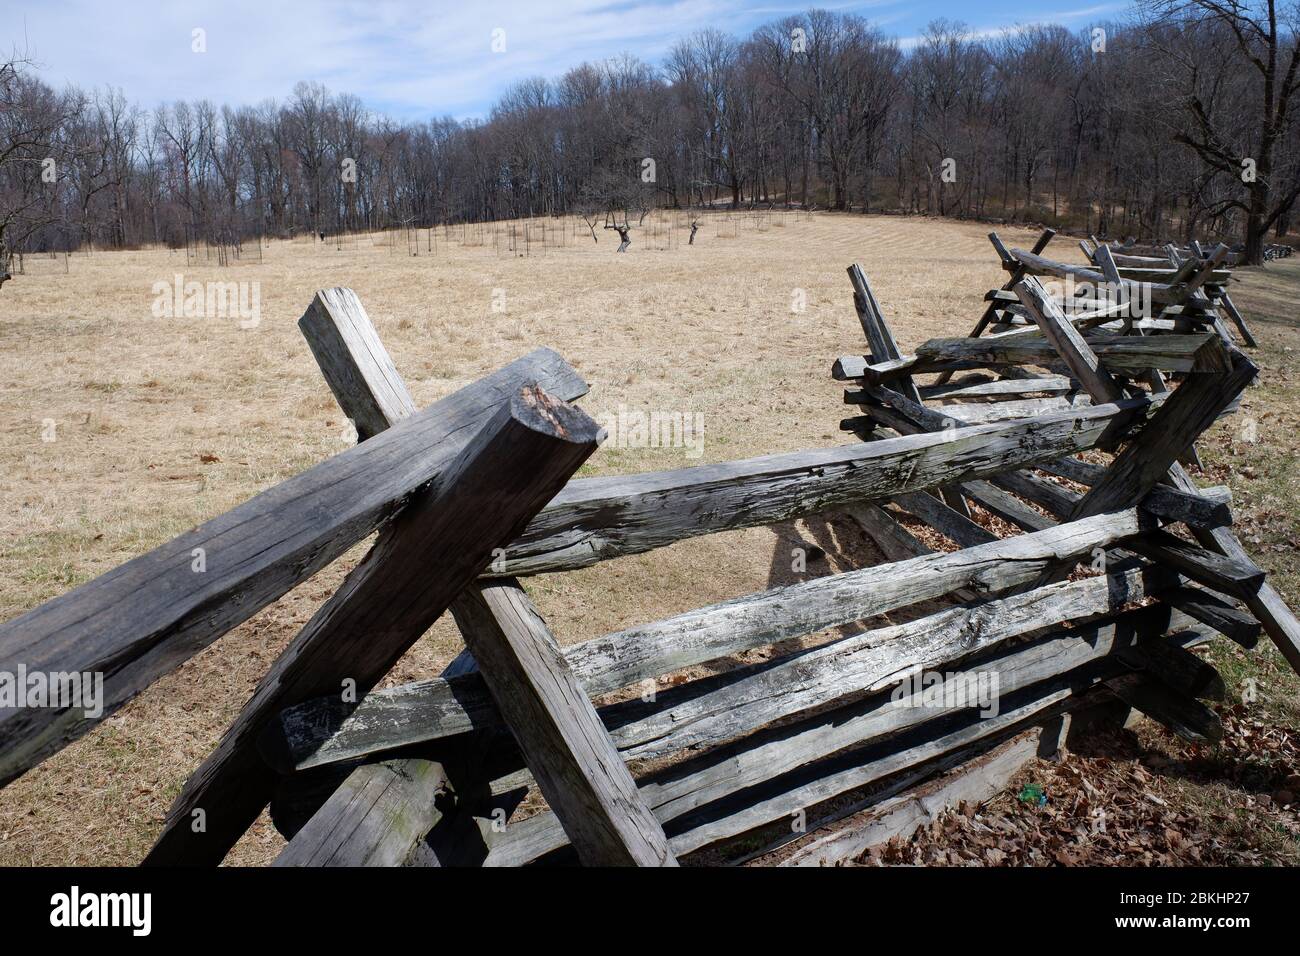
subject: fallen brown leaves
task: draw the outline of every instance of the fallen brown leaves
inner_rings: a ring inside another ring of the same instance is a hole
[[[1247,865],[1295,863],[1300,855],[1300,732],[1262,725],[1239,706],[1220,709],[1226,736],[1219,746],[1187,745],[1164,733],[1152,747],[1130,732],[1115,731],[1097,735],[1088,753],[1066,753],[1059,761],[1035,761],[1000,795],[981,807],[966,804],[946,812],[906,840],[893,839],[857,861],[867,865],[1060,866]],[[1043,805],[1020,797],[1032,794],[1031,784],[1042,788],[1048,798]]]

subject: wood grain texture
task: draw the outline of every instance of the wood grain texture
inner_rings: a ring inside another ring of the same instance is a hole
[[[894,564],[861,569],[741,597],[565,648],[563,653],[588,696],[597,696],[668,672],[724,657],[747,649],[840,626],[965,589],[989,595],[1033,580],[1041,569],[1063,557],[1084,555],[1151,528],[1149,520],[1132,511],[1048,528],[1041,533],[997,540],[956,553],[933,553]],[[303,769],[497,725],[499,719],[479,675],[470,674],[444,680],[436,679],[371,693],[354,709],[342,709],[334,698],[325,698],[285,710],[264,746],[279,766]]]
[[[370,764],[357,768],[299,831],[275,860],[273,866],[401,866],[413,847],[442,817],[437,795],[450,786],[441,763],[411,758]]]
[[[356,426],[359,440],[363,441],[386,430],[393,424],[415,413],[416,407],[393,362],[355,292],[344,287],[320,290],[298,325],[340,406]]]
[[[868,813],[851,821],[851,825],[808,841],[778,865],[788,867],[806,867],[827,866],[856,859],[871,849],[895,838],[906,840],[921,827],[929,825],[947,810],[956,809],[963,803],[977,806],[995,797],[1022,768],[1039,755],[1041,728],[1033,728],[952,769],[938,780],[882,802]]]
[[[1017,420],[1045,414],[1052,414],[1093,405],[1092,401],[1085,395],[1073,395],[1066,397],[1054,397],[981,403],[954,403],[941,406],[942,413],[970,424],[978,424]]]
[[[513,538],[597,447],[597,423],[575,408],[548,397],[536,387],[525,387],[498,409],[432,489],[416,497],[277,660],[218,747],[193,776],[173,806],[163,832],[145,862],[217,864],[269,800],[273,774],[255,751],[256,738],[284,707],[326,694],[340,694],[339,673],[349,675],[358,694],[371,689],[490,561],[493,548]],[[190,821],[194,810],[204,811],[207,829],[196,833]],[[400,425],[358,446],[356,452],[403,429]]]
[[[954,383],[939,385],[924,386],[919,389],[922,398],[927,400],[956,401],[972,398],[1021,398],[1039,395],[1051,395],[1066,394],[1080,389],[1078,383],[1063,375],[1047,375],[1028,379],[1004,379],[966,384]]]
[[[1033,716],[1044,717],[1049,709],[1130,668],[1117,652],[1169,628],[1183,628],[1187,619],[1156,606],[1126,612],[1070,630],[1057,631],[969,658],[964,669],[998,674],[1002,705],[997,716],[980,718],[962,706],[917,707],[907,696],[877,695],[782,727],[770,728],[730,746],[711,751],[679,767],[653,774],[641,783],[641,792],[663,822],[675,824],[672,848],[681,855],[843,793],[1000,734]],[[564,833],[552,815],[542,814],[511,825],[493,842],[486,865],[521,865],[565,845]],[[727,798],[740,793],[755,794],[747,804],[725,810]],[[936,692],[963,677],[949,675]]]
[[[943,486],[1093,448],[1118,428],[1143,420],[1165,397],[1156,396],[1047,414],[1033,419],[953,429],[941,434],[917,434],[878,442],[769,456],[657,473],[576,480],[570,483],[510,547],[493,573],[501,577],[576,569],[608,559],[653,550],[693,536],[738,528],[760,526],[833,510],[854,503]],[[891,397],[885,401],[908,401],[898,393],[883,388]]]
[[[313,865],[397,865],[406,860],[442,816],[438,809],[440,792],[446,804],[455,787],[442,765],[415,758],[358,766],[337,790],[329,795],[306,825],[294,833],[277,863]],[[320,366],[321,372],[344,413],[358,425],[358,441],[364,441],[416,413],[415,403],[357,297],[348,290],[324,290],[298,324]],[[429,847],[424,864],[452,865],[473,859],[448,854],[447,846]],[[441,675],[445,677],[477,669],[471,654],[464,650]],[[446,821],[447,827],[464,829],[468,821],[456,818]],[[461,763],[456,772],[462,775],[471,772]],[[463,780],[463,790],[472,791],[471,781]]]
[[[991,293],[992,298],[972,330],[969,337],[979,337],[990,323],[997,317],[999,311],[998,292],[1007,292],[1024,276],[1024,270],[1017,267],[1002,288]],[[1045,228],[1032,248],[1034,254],[1042,253],[1056,234],[1055,229]],[[988,238],[1004,263],[1011,259],[1010,253],[995,232],[990,232]],[[935,384],[941,386],[948,382],[952,373],[945,370],[936,380]]]
[[[933,338],[917,347],[914,354],[897,360],[869,363],[866,356],[843,355],[833,363],[832,376],[839,381],[859,379],[871,385],[887,384],[899,378],[930,371],[971,369],[984,367],[1038,365],[1050,368],[1060,363],[1060,356],[1051,342],[1037,332],[976,338]],[[1182,373],[1224,371],[1228,365],[1226,352],[1218,335],[1211,333],[1141,337],[1107,333],[1090,336],[1087,343],[1110,369],[1138,372],[1152,368]]]
[[[413,760],[406,763],[395,761],[357,767],[293,836],[275,865],[397,865],[437,819],[432,788],[423,799],[401,807],[421,781],[434,788],[450,786],[441,764]],[[360,443],[416,412],[416,406],[357,296],[349,289],[321,289],[299,322],[300,329],[342,411],[355,425]]]
[[[1244,604],[1257,619],[1296,673],[1300,675],[1300,621],[1278,592],[1265,579],[1253,594],[1243,596]],[[1228,528],[1193,528],[1191,533],[1202,546],[1243,565],[1254,563],[1238,539]],[[1194,482],[1180,466],[1171,469],[1169,476],[1171,483],[1182,491],[1195,487]]]
[[[505,581],[470,590],[455,610],[468,644],[480,666],[481,675],[550,807],[559,818],[582,863],[589,866],[677,866],[661,825],[640,797],[633,780],[594,709],[542,619],[515,582]]]
[[[1258,368],[1241,356],[1237,356],[1230,371],[1222,374],[1191,374],[1155,414],[1136,440],[1129,443],[1119,454],[1106,472],[1077,505],[1073,517],[1080,517],[1119,507],[1142,498],[1166,475],[1185,451],[1258,374]]]
[[[0,669],[54,672],[96,672],[104,674],[104,717],[134,695],[307,578],[395,516],[415,493],[440,477],[502,403],[529,382],[538,382],[561,398],[577,398],[586,391],[586,384],[558,354],[544,348],[449,396],[394,429],[279,484],[215,519],[17,618],[0,625]],[[7,783],[96,724],[77,709],[0,709],[0,784]],[[200,554],[205,571],[195,571]]]

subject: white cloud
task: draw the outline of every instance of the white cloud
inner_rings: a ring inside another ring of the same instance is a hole
[[[726,25],[741,5],[735,0],[611,3],[606,0],[550,0],[546,3],[508,2],[429,3],[376,0],[309,3],[298,0],[227,0],[181,4],[106,3],[102,0],[17,0],[17,9],[6,10],[5,21],[13,27],[12,44],[27,48],[50,82],[121,86],[131,98],[144,102],[206,97],[221,101],[250,103],[285,96],[300,79],[316,80],[404,116],[477,113],[509,83],[536,74],[554,75],[575,64],[628,51],[656,60],[681,33],[709,25]],[[507,52],[494,55],[489,45],[493,28],[506,30]],[[207,53],[191,52],[191,30],[206,29]]]
[[[148,106],[180,98],[244,104],[287,97],[298,80],[320,81],[334,90],[355,93],[371,107],[408,120],[441,115],[482,115],[498,94],[513,82],[535,75],[556,76],[571,66],[627,52],[656,63],[681,36],[707,26],[743,35],[759,23],[815,6],[858,11],[883,23],[895,21],[908,6],[900,0],[832,0],[823,4],[754,0],[475,0],[468,2],[396,0],[196,0],[158,4],[124,0],[4,0],[11,44],[28,49],[49,83],[121,87],[130,99]],[[507,52],[494,55],[489,44],[494,28],[505,29]],[[206,29],[207,53],[191,52],[191,30]],[[929,8],[912,11],[917,26],[942,11]]]
[[[1044,11],[1039,15],[1017,18],[1012,22],[999,25],[968,29],[963,36],[971,40],[990,39],[1005,36],[1022,27],[1044,26],[1051,24],[1059,24],[1067,27],[1097,22],[1106,15],[1112,15],[1132,7],[1129,3],[1111,3],[1056,12]],[[923,42],[924,36],[917,35],[900,38],[899,45],[903,50],[911,50]]]

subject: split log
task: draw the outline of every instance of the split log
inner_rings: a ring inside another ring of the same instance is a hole
[[[922,493],[911,493],[894,497],[894,502],[963,548],[984,544],[997,540],[997,536],[970,519],[948,507],[930,495]]]
[[[440,476],[507,398],[534,381],[561,397],[572,399],[586,392],[586,384],[556,352],[541,349],[433,405],[401,426],[331,458],[189,532],[17,618],[0,625],[0,670],[15,671],[20,662],[31,672],[91,672],[104,674],[104,717],[112,713],[127,700],[306,579],[395,516],[415,492]],[[97,722],[78,709],[0,709],[0,784],[7,783],[87,731]]]
[[[1199,488],[1193,493],[1163,485],[1156,485],[1142,504],[1169,522],[1183,522],[1189,525],[1210,528],[1232,525],[1231,490],[1225,485]],[[1105,471],[1104,466],[1071,458],[1067,458],[1037,466],[1042,471],[1090,486],[1095,485]]]
[[[1190,696],[1177,692],[1145,673],[1132,673],[1114,677],[1106,682],[1106,687],[1126,704],[1161,723],[1188,741],[1195,743],[1213,743],[1223,738],[1223,728],[1216,713]]]
[[[1040,754],[1042,728],[1033,728],[956,767],[937,780],[881,802],[864,815],[852,820],[850,825],[806,843],[778,865],[788,867],[826,866],[859,858],[873,847],[880,846],[895,838],[905,840],[948,810],[955,810],[962,804],[979,805],[995,797],[1019,771]]]
[[[404,863],[412,847],[435,825],[441,816],[439,793],[447,792],[448,780],[441,764],[413,758],[366,765],[355,770],[274,861],[274,866],[397,866]]]
[[[971,338],[979,337],[998,314],[998,303],[996,299],[990,302],[970,333]],[[1033,247],[1033,254],[1039,254],[1045,249],[1057,232],[1053,229],[1047,227],[1040,235]],[[1012,257],[995,232],[991,232],[988,236],[1005,265]],[[1023,278],[1024,270],[1017,265],[1001,291],[1010,291],[1016,282]],[[945,371],[936,380],[936,385],[943,385],[950,379],[951,372]]]
[[[1069,322],[1047,295],[1037,279],[1030,277],[1015,285],[1015,291],[1043,334],[1069,368],[1074,378],[1080,381],[1089,395],[1102,402],[1115,402],[1125,397],[1122,390],[1102,364],[1096,351]]]
[[[1178,643],[1159,637],[1152,637],[1120,651],[1120,655],[1128,664],[1158,680],[1167,677],[1169,685],[1193,698],[1223,701],[1228,696],[1226,683],[1214,667]]]
[[[1017,296],[1012,292],[1002,289],[988,291],[984,296],[984,301],[997,302],[1006,305],[1011,305],[1018,302]],[[978,337],[974,335],[970,337]]]
[[[1257,375],[1259,369],[1242,356],[1236,356],[1233,369],[1225,374],[1191,374],[1158,411],[1138,438],[1125,447],[1102,477],[1080,501],[1073,515],[1079,517],[1121,506],[1143,497],[1177,464],[1177,460],[1196,439]]]
[[[1156,485],[1140,503],[1141,508],[1170,521],[1180,521],[1214,527],[1224,522],[1223,507],[1226,497],[1222,489],[1199,490],[1193,483],[1190,490],[1171,489]],[[969,427],[946,416],[942,411],[911,403],[892,391],[868,386],[864,389],[871,398],[889,405],[889,409],[868,406],[866,410],[869,416],[887,427],[909,434],[925,431],[951,431],[954,426]],[[1091,467],[1079,467],[1063,463],[1069,459],[1036,466],[1048,470],[1055,468],[1069,471],[1068,477],[1095,485],[1104,469],[1095,472]],[[1107,437],[1108,443],[1122,438],[1122,433],[1115,432]],[[994,476],[995,482],[1007,477],[1008,470]],[[1154,396],[1151,400],[1163,403],[1167,396]],[[964,482],[967,488],[979,482]]]
[[[1157,283],[1168,284],[1176,278],[1178,270],[1167,267],[1155,267],[1149,266],[1121,266],[1119,272],[1124,279],[1140,283]],[[1205,283],[1222,283],[1228,281],[1231,276],[1231,271],[1224,269],[1215,269],[1210,271]]]
[[[685,818],[689,828],[672,836],[673,851],[681,855],[859,787],[1006,731],[1036,716],[1041,721],[1057,705],[1128,668],[1115,652],[1168,627],[1182,627],[1186,619],[1155,606],[1122,613],[1090,625],[1050,634],[972,658],[961,673],[947,675],[933,691],[935,701],[952,700],[947,691],[973,670],[998,674],[1001,706],[997,716],[980,718],[972,710],[954,723],[944,719],[960,714],[968,705],[918,706],[908,695],[883,694],[782,727],[772,728],[650,776],[640,784],[642,793],[661,821],[679,831]],[[565,845],[564,832],[552,815],[542,814],[509,826],[491,846],[486,866],[522,865]],[[737,809],[724,810],[726,798],[744,793],[757,794]],[[856,746],[843,757],[826,759]],[[1204,639],[1193,633],[1187,641]]]
[[[457,789],[441,766],[414,758],[358,767],[345,782],[318,807],[317,816],[293,834],[282,858],[333,861],[345,866],[370,860],[405,860],[418,844],[426,850],[424,862],[443,866],[482,861],[485,845],[476,857],[467,840],[446,839],[420,843],[437,821],[442,822],[441,832],[461,834],[473,829],[469,811],[456,807],[445,821],[433,812],[438,803],[437,787],[450,791]],[[360,442],[417,413],[415,403],[357,296],[349,290],[322,290],[298,324],[344,414],[357,425]],[[444,678],[475,670],[477,665],[466,648],[441,674]],[[456,771],[466,795],[473,791],[468,776],[478,768],[462,760]],[[377,782],[384,785],[384,799],[371,803],[353,798],[354,794],[371,792]],[[408,824],[418,820],[429,825],[390,826],[386,820],[395,814]]]
[[[1157,597],[1195,620],[1205,624],[1247,649],[1252,649],[1257,645],[1261,627],[1260,622],[1253,616],[1211,594],[1202,588],[1183,584],[1177,584],[1157,590]]]
[[[482,678],[518,744],[539,787],[585,865],[676,866],[661,825],[638,794],[636,785],[546,625],[515,582],[501,582],[468,591],[456,611],[469,647],[480,666]]]
[[[943,434],[918,434],[874,443],[785,454],[649,474],[582,479],[571,482],[492,566],[495,576],[517,576],[580,568],[611,558],[653,550],[701,534],[769,524],[833,510],[857,502],[942,486],[1057,458],[1097,446],[1114,428],[1140,420],[1166,398],[1157,395],[1066,411],[1029,420],[973,426]]]
[[[1005,365],[1036,365],[1051,366],[1059,362],[1059,355],[1052,343],[1040,335],[1023,335],[960,339],[932,339],[917,348],[915,354],[896,360],[869,364],[866,356],[842,356],[834,363],[832,374],[836,380],[861,379],[871,385],[887,384],[898,377],[930,371],[963,369]],[[1228,368],[1227,355],[1218,336],[1206,333],[1197,335],[1165,335],[1153,337],[1136,337],[1121,335],[1096,335],[1087,342],[1110,369],[1140,371],[1150,368],[1179,372],[1221,372]]]
[[[1110,557],[1121,562],[1138,552],[1161,566],[1177,567],[1191,573],[1186,576],[1165,573],[1166,581],[1160,585],[1148,584],[1161,599],[1247,648],[1254,648],[1261,626],[1252,616],[1201,588],[1188,584],[1189,578],[1222,594],[1247,591],[1259,580],[1261,573],[1249,560],[1226,560],[1220,555],[1158,532],[1131,539]],[[988,482],[976,482],[964,486],[967,494],[989,511],[1027,531],[1036,531],[1052,526],[1052,521],[1021,503],[1019,499]],[[1072,512],[1079,496],[1044,482],[1035,482],[1025,472],[996,476],[993,481],[1042,505],[1060,519]],[[1041,493],[1048,488],[1053,488],[1051,496]]]
[[[1011,253],[1018,268],[1023,269],[1024,273],[1037,276],[1049,275],[1061,278],[1072,278],[1075,282],[1098,286],[1107,283],[1105,275],[1093,269],[1054,262],[1035,254],[1013,249]],[[1131,300],[1148,301],[1158,304],[1179,304],[1188,298],[1182,287],[1155,283],[1125,281],[1125,290]],[[1009,268],[1005,262],[1003,268]]]
[[[1090,406],[1093,402],[1086,394],[1066,397],[1018,400],[975,404],[957,403],[941,406],[942,413],[972,424],[1014,420]]]
[[[807,808],[958,751],[958,756],[967,758],[1034,722],[1044,721],[1063,711],[1075,689],[1058,684],[1043,695],[1025,702],[1013,701],[1012,706],[991,719],[966,720],[953,729],[947,723],[937,732],[923,727],[884,746],[875,744],[827,761],[825,767],[809,767],[793,781],[768,788],[764,792],[771,795],[724,816],[706,811],[681,821],[688,829],[673,836],[671,844],[679,856],[742,834]],[[490,853],[489,866],[494,862]]]
[[[1118,265],[1130,267],[1157,267],[1170,264],[1168,257],[1132,255],[1112,253],[1112,257]]]
[[[1025,305],[1037,325],[1057,347],[1068,367],[1083,370],[1075,373],[1094,400],[1113,401],[1123,396],[1124,392],[1103,367],[1096,355],[1048,298],[1038,281],[1031,277],[1016,287],[1017,294],[1025,298]],[[1122,288],[1119,272],[1106,246],[1098,250],[1097,259],[1105,275],[1116,286]],[[1163,375],[1158,369],[1152,368],[1140,373],[1155,394],[1168,391]],[[1190,443],[1183,455],[1196,458],[1195,445]],[[1131,331],[1134,325],[1131,316],[1125,322],[1124,331]],[[1177,280],[1181,282],[1183,278],[1180,271]],[[1139,329],[1136,334],[1143,335],[1143,331]]]
[[[320,290],[298,324],[337,402],[356,427],[359,441],[364,441],[417,412],[414,402],[360,300],[350,288]]]
[[[1018,398],[1046,395],[1066,394],[1080,389],[1079,384],[1066,376],[1043,376],[1029,379],[999,379],[994,381],[970,384],[954,383],[939,385],[924,386],[919,389],[921,397],[928,400],[937,399],[945,401],[987,397]]]
[[[1149,535],[1134,539],[1126,544],[1129,550],[1150,558],[1217,592],[1248,600],[1258,592],[1265,579],[1265,572],[1250,560],[1216,553],[1163,531],[1152,531]]]
[[[1161,566],[1175,569],[1192,580],[1223,594],[1245,596],[1257,591],[1264,578],[1264,572],[1252,562],[1229,558],[1186,541],[1164,531],[1154,531],[1127,542],[1126,549],[1141,555]],[[1010,472],[993,477],[992,483],[1043,507],[1056,517],[1065,520],[1077,509],[1081,496],[1058,485],[1027,473]]]
[[[832,704],[853,695],[887,689],[909,675],[942,668],[975,651],[1067,621],[1084,620],[1118,610],[1142,592],[1140,571],[1134,569],[1125,573],[1057,585],[989,601],[952,608],[915,621],[876,630],[801,652],[732,684],[660,712],[612,734],[628,759],[660,757],[686,748],[720,746],[775,721]]]
[[[1217,300],[1237,328],[1247,346],[1253,348],[1257,347],[1258,343],[1244,319],[1225,289],[1217,296]]]
[[[1250,612],[1255,616],[1296,673],[1300,674],[1300,621],[1268,581],[1263,581],[1255,593],[1243,598]],[[1192,527],[1192,535],[1205,547],[1242,564],[1252,564],[1250,557],[1232,532],[1226,528],[1203,529]],[[1195,489],[1195,484],[1182,468],[1177,465],[1170,470],[1169,477],[1172,484],[1181,490]],[[1244,356],[1237,357],[1245,363]]]
[[[1041,569],[1062,558],[1086,554],[1151,528],[1150,522],[1133,511],[1047,528],[1043,532],[988,543],[951,554],[934,553],[894,564],[871,567],[749,595],[565,648],[565,656],[587,695],[594,697],[646,679],[760,646],[863,620],[966,588],[985,594],[1006,590],[1032,580]],[[267,759],[282,770],[299,770],[492,726],[499,720],[478,674],[420,682],[369,694],[353,709],[342,708],[333,696],[286,709],[262,745]]]
[[[151,864],[218,863],[269,801],[275,777],[256,752],[256,739],[283,708],[327,694],[339,695],[343,678],[360,694],[372,688],[491,560],[493,547],[514,538],[596,448],[597,424],[574,407],[561,404],[535,387],[526,387],[492,417],[430,490],[417,495],[398,515],[393,524],[277,660],[218,747],[191,778],[173,806],[163,832],[145,862]],[[405,429],[405,422],[357,446],[356,453]],[[199,813],[206,827],[192,826]]]
[[[535,608],[516,582],[497,583],[481,590],[476,584],[459,596],[451,607],[469,648],[491,664],[484,677],[542,785],[551,805],[560,811],[584,861],[592,865],[673,862],[659,824],[637,798],[634,785],[588,701],[578,689]],[[300,324],[337,399],[352,420],[365,422],[373,435],[415,412],[414,403],[356,296],[320,294]],[[434,824],[425,811],[436,802],[418,758],[381,765],[383,771],[406,782],[399,795],[409,806],[359,803],[345,799],[356,784],[381,771],[373,765],[361,766],[319,812],[330,825],[328,835],[351,826],[351,838],[332,848],[331,859],[369,858],[404,859]],[[293,838],[286,853],[315,856],[310,845],[320,838],[322,827],[308,825]],[[386,827],[384,818],[395,811],[405,820],[427,821],[426,827]],[[428,842],[426,857],[439,852]],[[457,660],[475,662],[467,652]],[[374,839],[385,841],[378,847],[367,846]]]
[[[931,553],[931,549],[913,535],[896,520],[890,512],[876,504],[870,502],[845,508],[846,514],[857,523],[885,556],[887,561],[895,562]],[[952,596],[963,601],[975,600],[978,596],[965,588],[952,592]],[[919,491],[915,496],[928,498],[941,508],[951,511],[937,499]],[[954,517],[961,517],[957,512],[953,511]]]
[[[876,300],[864,273],[859,265],[855,264],[847,269],[854,292],[855,306],[872,354],[878,358],[887,360],[898,359],[901,354],[893,335]],[[893,386],[906,397],[918,403],[921,399],[916,386],[909,376],[895,381]],[[969,518],[969,511],[963,499],[957,494],[943,496],[948,505]]]
[[[887,562],[895,562],[932,552],[929,548],[904,528],[883,508],[873,503],[867,503],[845,507],[845,513],[856,521],[885,557]]]
[[[894,360],[901,358],[901,353],[885,321],[860,264],[853,264],[847,270],[853,287],[855,307],[872,355],[879,360]],[[915,401],[921,401],[915,385],[910,378],[903,378],[896,383],[899,391],[907,397]]]
[[[1231,560],[1166,535],[1150,536],[1129,543],[1129,551],[1140,550],[1153,561],[1183,568],[1193,580],[1226,594],[1245,594],[1256,588],[1253,600],[1268,587],[1258,569],[1239,547]],[[962,491],[992,513],[1028,531],[1040,531],[1054,523],[993,483],[999,484],[1045,507],[1059,519],[1071,514],[1082,496],[1026,473],[1005,472],[988,481],[966,482]],[[1199,619],[1248,648],[1253,646],[1259,629],[1252,618],[1206,594],[1203,601],[1183,599],[1182,604]],[[907,432],[946,423],[941,413],[910,403],[892,394],[876,390],[875,395],[906,409],[906,415],[890,410],[881,417],[886,425]],[[1192,502],[1174,499],[1159,507],[1173,520],[1187,520],[1188,515],[1180,510]],[[1279,612],[1273,614],[1274,626],[1285,637],[1289,611],[1283,603]],[[1096,476],[1088,467],[1080,470],[1057,463],[1052,464],[1078,480]],[[1177,492],[1195,500],[1200,491],[1186,478],[1188,490]],[[1143,503],[1144,509],[1163,489],[1158,485]],[[1195,529],[1199,535],[1226,534],[1226,530],[1210,531]],[[1267,616],[1271,610],[1265,605],[1262,612]],[[1225,540],[1235,542],[1229,533]]]

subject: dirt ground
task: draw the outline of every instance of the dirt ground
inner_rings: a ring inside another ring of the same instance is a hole
[[[481,246],[421,234],[418,256],[382,237],[345,244],[276,240],[226,268],[167,249],[36,259],[0,293],[0,618],[5,621],[161,543],[346,447],[354,440],[295,325],[316,289],[337,284],[355,288],[420,406],[539,345],[560,350],[593,386],[581,404],[596,417],[627,411],[700,414],[704,429],[702,456],[684,448],[601,448],[582,473],[609,474],[663,469],[850,441],[836,426],[846,412],[828,370],[837,354],[864,350],[844,267],[859,261],[904,349],[933,336],[965,334],[982,309],[982,295],[1004,278],[983,225],[923,219],[819,215],[722,226],[706,221],[693,247],[679,231],[671,249],[650,249],[650,230],[634,233],[631,252],[617,256],[607,235],[596,245],[567,225],[564,244],[533,245],[526,257],[497,249],[490,227]],[[215,744],[270,663],[359,557],[361,546],[158,683],[77,743],[0,792],[0,864],[133,864],[143,857],[182,782]],[[1286,597],[1300,599],[1295,451],[1300,414],[1295,376],[1300,355],[1300,259],[1245,272],[1234,297],[1259,336],[1262,383],[1251,390],[1242,415],[1258,423],[1252,441],[1239,422],[1219,425],[1203,449],[1209,481],[1233,486],[1243,539]],[[569,643],[790,580],[789,551],[793,538],[836,544],[826,523],[716,535],[569,574],[532,579],[528,589],[563,643]],[[235,318],[157,318],[155,285],[177,277],[256,283],[261,321],[247,329]],[[1300,727],[1297,681],[1269,644],[1248,661],[1224,642],[1219,662],[1231,687],[1258,680],[1260,720]],[[462,646],[451,621],[441,621],[404,657],[389,684],[435,674]],[[228,859],[239,864],[268,863],[284,843],[264,816]],[[1009,247],[1029,248],[1036,230],[999,229]],[[1058,239],[1050,251],[1081,262],[1072,240]]]

